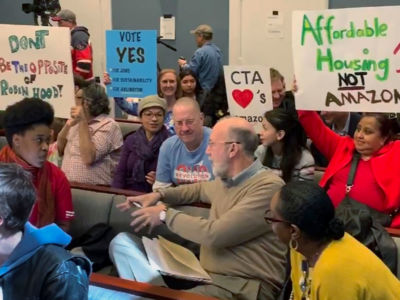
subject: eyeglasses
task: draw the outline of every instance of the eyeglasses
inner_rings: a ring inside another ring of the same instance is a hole
[[[265,221],[269,224],[276,223],[282,223],[291,224],[290,222],[283,220],[272,217],[272,211],[269,209],[265,211],[264,217]]]
[[[164,118],[164,114],[160,112],[156,113],[150,111],[146,111],[142,113],[142,117],[143,116],[147,118],[154,118],[152,117],[160,118]]]
[[[209,141],[208,145],[211,147],[215,145],[216,144],[240,144],[242,143],[234,141],[218,142],[213,142]]]

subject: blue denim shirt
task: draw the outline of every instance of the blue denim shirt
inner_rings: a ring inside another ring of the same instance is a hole
[[[220,72],[222,72],[222,52],[214,43],[208,42],[201,47],[196,50],[189,63],[183,66],[183,68],[190,68],[196,75],[202,89],[210,92],[215,85],[218,79]]]

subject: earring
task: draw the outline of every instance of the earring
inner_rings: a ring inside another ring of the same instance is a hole
[[[292,237],[289,242],[289,247],[295,250],[299,249],[298,248],[298,243],[296,239],[295,241]]]

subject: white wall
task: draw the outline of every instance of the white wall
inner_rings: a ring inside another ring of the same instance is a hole
[[[70,9],[76,14],[77,20],[77,24],[88,28],[93,48],[94,64],[94,72],[95,76],[100,76],[102,79],[102,73],[106,70],[105,59],[105,30],[111,29],[112,24],[111,19],[111,0],[61,0],[60,3],[62,9]]]
[[[328,0],[230,0],[229,29],[229,64],[250,65],[254,64],[271,66],[277,68],[287,79],[288,86],[293,77],[293,71],[291,33],[291,11],[296,10],[323,9],[328,8]],[[267,33],[267,19],[273,10],[279,11],[279,15],[283,17],[283,23],[282,28],[283,38],[268,38]]]

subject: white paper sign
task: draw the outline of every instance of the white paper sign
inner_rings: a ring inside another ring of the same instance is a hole
[[[400,37],[399,33],[400,23],[400,5],[392,7],[377,7],[327,10],[315,11],[297,11],[293,13],[292,34],[294,68],[299,89],[296,95],[296,107],[301,109],[312,110],[343,111],[361,111],[400,112]]]
[[[272,103],[272,98],[270,76],[269,68],[265,66],[224,66],[224,71],[228,102],[229,110],[231,115],[241,117],[247,120],[254,125],[257,132],[261,130],[261,125],[264,113],[273,108]]]
[[[282,13],[281,11],[271,11],[269,15],[270,16],[267,16],[266,30],[267,38],[283,38],[284,36],[284,23]]]
[[[160,35],[162,40],[175,40],[175,17],[171,16],[172,17],[160,17]]]
[[[4,110],[9,105],[19,101],[26,97],[32,97],[39,98],[48,102],[54,107],[56,117],[69,117],[70,107],[74,105],[74,87],[71,62],[70,37],[70,30],[67,28],[32,26],[6,25],[0,25],[0,110]]]

